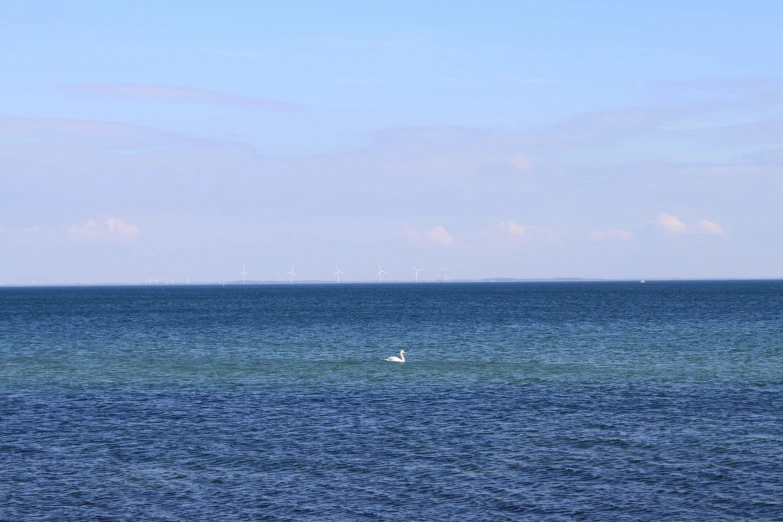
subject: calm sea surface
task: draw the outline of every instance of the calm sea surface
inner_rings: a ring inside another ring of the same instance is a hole
[[[0,288],[0,520],[301,520],[783,520],[783,282],[639,282],[625,283],[303,285],[208,287]],[[382,361],[407,349],[405,365]]]

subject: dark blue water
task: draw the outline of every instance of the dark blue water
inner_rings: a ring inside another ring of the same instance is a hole
[[[783,520],[783,282],[650,283],[467,284],[19,289],[0,288],[0,520],[250,520],[254,519],[391,520]],[[382,361],[406,348],[405,365]]]

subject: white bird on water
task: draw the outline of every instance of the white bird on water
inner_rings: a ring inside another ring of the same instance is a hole
[[[405,354],[405,350],[401,350],[400,353],[400,357],[392,356],[386,358],[385,361],[403,363],[405,363],[405,359],[404,354]]]

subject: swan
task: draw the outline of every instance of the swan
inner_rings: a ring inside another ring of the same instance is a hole
[[[385,361],[403,363],[405,363],[405,359],[404,354],[405,354],[405,350],[401,350],[400,353],[400,357],[392,356],[386,358]]]

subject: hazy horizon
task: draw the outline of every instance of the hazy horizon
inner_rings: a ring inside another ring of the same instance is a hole
[[[446,281],[436,279],[413,281],[415,280],[391,279],[381,282],[377,280],[341,280],[338,284],[337,280],[296,280],[292,282],[280,279],[258,280],[248,280],[244,283],[240,280],[212,281],[187,281],[166,282],[162,280],[155,282],[144,281],[130,282],[97,281],[89,282],[50,282],[4,283],[0,284],[0,288],[91,287],[103,287],[126,286],[136,287],[159,286],[264,286],[293,285],[356,285],[409,284],[527,284],[546,283],[653,283],[746,282],[769,282],[783,280],[779,278],[682,278],[660,279],[597,279],[573,277],[530,279],[510,278],[498,277],[496,278],[470,279],[450,279]]]
[[[0,282],[19,285],[98,281],[136,284],[152,277],[215,282],[236,280],[244,262],[252,277],[274,282],[294,263],[301,279],[331,281],[336,262],[352,281],[373,281],[379,262],[392,280],[414,279],[411,265],[427,267],[420,277],[439,280],[438,268],[449,266],[452,279],[775,279],[783,277],[783,253],[778,240],[783,232],[783,77],[777,51],[783,42],[778,26],[783,4],[758,0],[743,4],[701,1],[619,5],[568,2],[542,5],[427,2],[399,2],[392,5],[346,2],[301,7],[247,2],[195,7],[189,4],[71,5],[43,1],[7,6],[0,42],[0,65],[6,73],[0,91]]]

